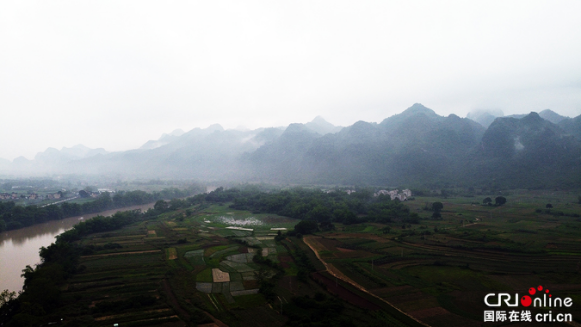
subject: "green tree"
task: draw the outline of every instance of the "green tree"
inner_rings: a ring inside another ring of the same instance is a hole
[[[483,200],[483,204],[490,205],[491,205],[492,201],[493,200],[489,197],[487,197]]]
[[[326,207],[322,205],[317,205],[307,214],[307,218],[311,220],[314,220],[320,222],[328,221],[330,220],[332,216],[330,210]]]
[[[6,289],[0,293],[0,307],[1,307],[5,304],[15,299],[16,297],[16,292],[11,292],[7,289]]]
[[[443,208],[444,207],[442,203],[440,202],[434,202],[432,205],[432,210],[437,211],[441,211]]]
[[[505,204],[507,200],[506,199],[506,198],[502,196],[499,196],[495,198],[495,205],[500,206]]]
[[[300,222],[294,227],[294,228],[297,233],[304,234],[311,234],[318,231],[319,230],[317,222],[309,220],[304,220]]]
[[[356,215],[350,210],[347,208],[343,208],[345,209],[336,209],[333,213],[337,222],[339,222],[347,224],[351,224],[356,223],[357,219],[356,220]]]
[[[158,200],[154,205],[154,209],[158,211],[163,212],[167,210],[169,206],[169,205],[166,201],[162,200]]]

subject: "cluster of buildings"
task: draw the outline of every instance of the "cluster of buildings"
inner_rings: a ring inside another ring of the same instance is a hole
[[[115,191],[114,190],[106,189],[99,189],[96,191],[91,191],[83,190],[79,191],[79,196],[84,197],[88,197],[97,198],[103,193],[115,193]]]
[[[385,195],[389,195],[391,199],[392,200],[397,199],[401,201],[405,201],[412,196],[412,191],[408,189],[402,190],[400,194],[398,189],[390,191],[386,190],[380,190],[374,194],[374,196]]]
[[[20,194],[13,192],[11,193],[0,193],[0,200],[11,200],[28,199],[32,200],[41,199],[59,199],[62,197],[62,193],[59,192],[47,194],[46,196],[39,195],[35,193],[25,194]]]

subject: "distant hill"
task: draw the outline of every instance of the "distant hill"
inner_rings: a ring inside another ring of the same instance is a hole
[[[502,111],[500,110],[473,110],[467,114],[467,118],[468,118],[478,123],[483,126],[483,127],[488,128],[497,117],[503,117],[504,115]]]
[[[466,117],[477,122],[486,128],[488,128],[497,117],[501,117],[512,118],[520,119],[528,115],[526,114],[516,114],[504,116],[503,111],[495,110],[488,111],[484,110],[478,110],[469,113]],[[540,117],[555,124],[557,124],[562,121],[570,118],[562,116],[549,109],[545,109],[539,113]]]
[[[320,116],[318,116],[310,122],[304,124],[306,128],[310,129],[310,130],[322,135],[324,135],[330,133],[335,133],[339,132],[342,128],[343,127],[335,126],[328,122]]]
[[[158,140],[150,140],[140,147],[139,149],[153,149],[164,145],[170,143],[178,137],[184,134],[185,133],[182,129],[177,129],[168,134],[164,133]]]
[[[138,149],[121,152],[108,153],[102,149],[91,149],[81,146],[59,150],[50,148],[36,156],[33,161],[18,157],[8,166],[22,173],[111,174],[142,178],[185,178],[209,181],[268,182],[289,184],[408,185],[441,187],[448,185],[537,188],[560,187],[578,187],[581,183],[581,116],[572,119],[561,116],[549,110],[516,117],[496,117],[487,128],[474,120],[453,115],[441,116],[418,102],[399,114],[389,117],[378,123],[360,121],[343,128],[335,126],[318,117],[306,124],[294,123],[285,128],[261,128],[254,130],[228,130],[217,124],[204,129],[196,128],[186,132],[178,130],[146,143]]]
[[[539,114],[540,117],[555,124],[557,124],[564,120],[570,118],[568,117],[562,116],[549,109],[542,110]]]
[[[451,171],[456,164],[454,159],[465,156],[465,150],[477,145],[484,132],[484,128],[472,121],[455,116],[443,117],[420,104],[416,104],[404,112],[386,119],[379,124],[360,121],[351,126],[344,128],[338,133],[319,136],[299,124],[294,124],[288,127],[280,141],[272,144],[267,148],[262,148],[250,155],[251,166],[260,167],[253,172],[258,180],[266,180],[271,176],[280,182],[294,182],[341,183],[354,184],[358,183],[397,184],[411,179],[433,181]]]
[[[578,141],[581,141],[581,115],[574,118],[570,118],[562,120],[559,122],[559,126],[567,133],[570,135],[574,136]]]
[[[519,119],[509,117],[497,118],[485,133],[470,170],[482,180],[492,178],[500,182],[508,182],[512,185],[524,187],[552,187],[558,185],[565,187],[572,187],[581,182],[581,163],[579,155],[581,150],[580,143],[558,126],[544,119],[538,114],[533,112]]]

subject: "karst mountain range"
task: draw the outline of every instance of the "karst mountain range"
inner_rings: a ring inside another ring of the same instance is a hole
[[[22,157],[13,160],[0,162],[0,173],[21,175],[72,174],[95,174],[136,178],[183,178],[207,181],[258,182],[291,184],[447,186],[452,185],[530,188],[570,188],[581,186],[581,115],[574,118],[564,117],[550,110],[520,115],[498,117],[485,113],[462,118],[455,115],[441,116],[420,104],[415,104],[409,108],[378,123],[359,121],[348,127],[337,127],[318,117],[306,124],[295,123],[283,128],[261,128],[253,130],[226,130],[217,124],[204,129],[196,128],[186,132],[179,130],[147,142],[139,149],[110,153],[102,149],[90,149],[81,145],[59,150],[52,148],[37,154],[32,161]]]

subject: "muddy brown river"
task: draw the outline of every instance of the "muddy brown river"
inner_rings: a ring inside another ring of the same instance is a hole
[[[21,290],[23,285],[24,279],[20,277],[23,269],[28,265],[33,266],[40,262],[39,249],[43,246],[47,246],[54,242],[55,236],[71,228],[76,224],[82,221],[98,215],[109,216],[118,211],[133,210],[137,209],[146,210],[153,207],[154,203],[145,205],[135,206],[107,211],[99,213],[86,215],[75,217],[35,225],[21,229],[0,233],[0,291],[6,289],[17,292]]]

